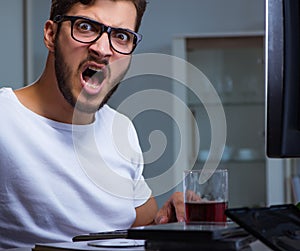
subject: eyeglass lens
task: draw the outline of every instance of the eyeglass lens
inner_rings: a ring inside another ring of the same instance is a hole
[[[110,43],[114,50],[121,53],[131,53],[135,47],[136,35],[124,29],[122,29],[107,27],[105,25],[88,20],[80,18],[81,19],[76,19],[73,23],[72,32],[74,39],[84,43],[88,43],[96,41],[105,31],[109,34]]]

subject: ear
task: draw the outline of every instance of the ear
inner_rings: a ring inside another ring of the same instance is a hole
[[[57,29],[57,24],[52,21],[53,20],[49,20],[45,23],[44,28],[44,41],[45,45],[48,49],[50,52],[54,52],[54,48],[55,40]]]

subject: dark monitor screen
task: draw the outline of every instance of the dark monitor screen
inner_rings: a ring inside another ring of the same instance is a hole
[[[275,158],[300,157],[300,71],[299,67],[300,55],[300,41],[299,37],[300,31],[300,0],[266,0],[266,94],[266,151],[269,158]]]

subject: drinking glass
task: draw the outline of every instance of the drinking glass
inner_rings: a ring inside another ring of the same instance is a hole
[[[198,170],[192,170],[184,171],[183,189],[184,193],[185,213],[186,221],[187,223],[194,222],[226,222],[225,208],[227,210],[228,202],[228,173],[226,169],[218,169],[213,171],[209,170],[202,169]]]

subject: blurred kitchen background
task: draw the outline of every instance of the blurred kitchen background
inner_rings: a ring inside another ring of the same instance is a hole
[[[265,95],[264,74],[265,0],[150,0],[140,30],[144,38],[134,54],[157,53],[179,57],[191,63],[205,74],[216,90],[222,102],[226,117],[227,127],[227,138],[223,156],[218,168],[227,168],[229,172],[229,207],[248,206],[258,206],[297,201],[290,181],[297,174],[297,161],[292,159],[284,160],[270,160],[265,157],[264,132]],[[186,112],[181,112],[171,101],[166,109],[174,110],[174,116],[156,108],[143,111],[132,118],[139,134],[142,150],[146,153],[144,174],[147,179],[163,176],[169,180],[165,182],[151,184],[160,205],[176,190],[181,190],[182,183],[176,181],[176,170],[192,168],[201,168],[205,162],[210,148],[211,132],[209,121],[201,100],[190,89],[168,77],[155,74],[146,74],[125,80],[109,102],[114,107],[131,116],[130,110],[122,110],[122,102],[133,95],[149,91],[153,104],[164,104],[162,98],[153,94],[152,89],[178,96],[187,106],[194,116],[195,122],[187,118],[182,128],[176,124],[176,118],[186,119]],[[50,0],[11,0],[0,2],[0,31],[1,37],[0,56],[0,86],[10,86],[15,89],[31,83],[42,73],[47,52],[43,42],[43,26],[49,15],[50,7]],[[146,159],[158,149],[161,151],[155,160]],[[195,139],[198,132],[201,137],[199,150]],[[188,84],[191,77],[188,71],[183,73]],[[174,179],[174,184],[170,187],[164,185]],[[180,137],[187,139],[187,145],[182,144]],[[176,163],[179,152],[184,156]],[[171,168],[175,167],[175,172],[167,172]],[[136,108],[142,103],[135,103]],[[172,64],[164,67],[172,68]]]

